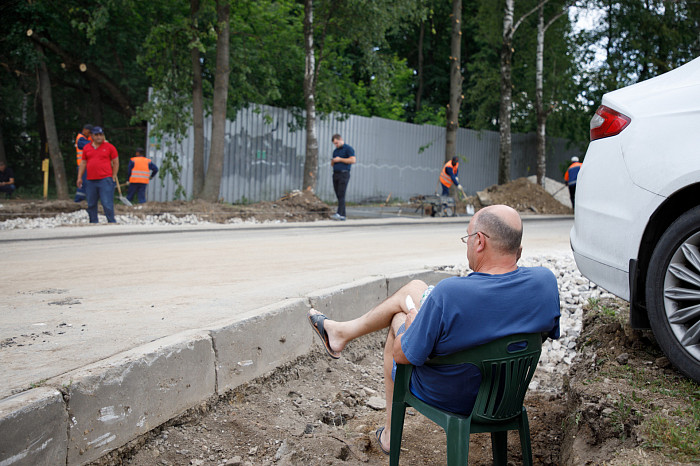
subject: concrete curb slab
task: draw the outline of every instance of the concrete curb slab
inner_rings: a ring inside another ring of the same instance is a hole
[[[61,393],[53,388],[43,387],[34,389],[12,396],[0,401],[0,466],[25,466],[66,464],[68,412]]]
[[[280,365],[293,360],[309,351],[313,336],[306,322],[306,314],[309,308],[307,300],[299,298],[286,301],[260,309],[259,315],[235,323],[211,330],[211,334],[216,352],[217,376],[217,393],[222,395],[226,392],[254,379],[270,372]]]
[[[69,416],[67,465],[85,464],[143,434],[212,396],[215,387],[214,356],[210,335],[202,331],[193,331],[167,337],[69,373],[48,383],[61,386],[68,397],[68,410]]]

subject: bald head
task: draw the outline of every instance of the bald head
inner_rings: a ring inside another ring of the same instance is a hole
[[[473,232],[481,231],[487,234],[494,246],[501,252],[507,254],[518,254],[521,245],[522,237],[522,221],[517,211],[510,207],[505,205],[492,205],[484,208],[478,211],[471,220],[473,224]]]

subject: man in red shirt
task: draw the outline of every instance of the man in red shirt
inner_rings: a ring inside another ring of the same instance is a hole
[[[98,223],[97,205],[98,199],[101,203],[106,217],[109,223],[116,223],[114,212],[114,191],[117,180],[117,175],[119,166],[118,153],[115,147],[105,140],[103,129],[96,125],[92,130],[93,142],[84,146],[82,160],[78,171],[77,186],[81,187],[83,183],[82,177],[84,172],[87,171],[86,188],[87,201],[88,205],[87,209],[90,223]]]

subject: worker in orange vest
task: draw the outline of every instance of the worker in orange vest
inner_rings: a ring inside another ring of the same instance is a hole
[[[80,133],[77,134],[75,141],[76,157],[77,165],[79,168],[82,160],[84,146],[85,147],[88,143],[92,142],[92,134],[93,126],[89,124],[85,124]],[[75,195],[74,202],[78,202],[86,200],[86,184],[87,170],[83,174],[83,182],[81,187],[78,187]]]
[[[578,157],[575,156],[571,158],[571,164],[568,168],[564,176],[565,184],[568,186],[569,190],[572,207],[573,210],[575,207],[575,196],[577,176],[582,165],[579,161]]]
[[[144,150],[138,147],[135,152],[135,156],[130,159],[127,170],[127,176],[129,185],[127,195],[127,200],[132,201],[133,197],[137,194],[139,203],[146,203],[146,188],[150,179],[154,177],[158,171],[158,167],[149,159],[144,156]]]
[[[440,177],[440,182],[442,186],[442,196],[449,196],[449,189],[453,184],[457,185],[460,190],[462,187],[457,176],[458,176],[458,167],[459,169],[458,157],[454,157],[445,164],[441,172]]]

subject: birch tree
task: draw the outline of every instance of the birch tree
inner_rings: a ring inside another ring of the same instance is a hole
[[[541,3],[538,9],[537,43],[536,54],[536,75],[535,98],[536,119],[537,123],[536,137],[537,183],[544,188],[544,182],[546,171],[546,124],[548,116],[554,111],[556,105],[550,104],[546,109],[543,96],[544,92],[543,76],[544,74],[544,44],[545,34],[547,30],[554,22],[568,11],[568,5],[566,5],[558,12],[545,24],[544,17],[544,3]]]
[[[462,20],[462,0],[453,0],[453,7],[451,17],[452,26],[451,41],[450,66],[450,99],[446,110],[446,132],[445,155],[445,161],[448,161],[456,155],[456,143],[457,131],[459,127],[459,116],[461,104],[463,99],[462,88],[461,58]]]
[[[190,55],[192,71],[192,90],[193,134],[193,197],[197,198],[202,191],[204,184],[205,177],[204,162],[204,103],[200,43],[198,39],[198,32],[197,28],[198,22],[197,16],[200,8],[200,0],[191,0],[190,5],[190,25],[192,32]]]
[[[539,5],[527,12],[516,21],[514,21],[514,14],[515,0],[506,0],[503,18],[503,26],[500,62],[500,73],[501,77],[500,84],[499,126],[500,144],[499,153],[498,184],[504,184],[510,181],[510,167],[512,147],[511,126],[512,96],[512,74],[513,38],[515,33],[525,19],[535,12],[540,6],[545,4],[548,0],[541,1]]]
[[[304,19],[305,67],[303,86],[306,115],[306,153],[304,167],[303,186],[303,190],[314,191],[318,173],[318,141],[316,131],[316,106],[315,97],[318,72],[315,59],[314,40],[313,0],[305,0]]]

